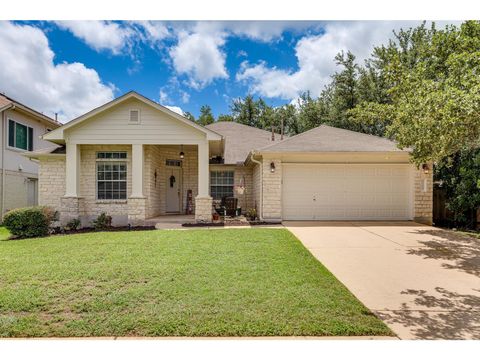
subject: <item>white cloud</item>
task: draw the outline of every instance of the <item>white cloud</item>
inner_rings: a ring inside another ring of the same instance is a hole
[[[89,20],[87,21],[56,21],[57,25],[63,29],[68,30],[81,39],[88,45],[97,51],[104,50],[109,50],[115,54],[119,54],[126,45],[128,41],[134,34],[133,28],[122,26],[115,22],[95,20]]]
[[[170,33],[165,23],[158,21],[145,21],[135,21],[131,24],[139,26],[145,31],[144,40],[148,42],[157,42],[169,37]]]
[[[227,21],[220,24],[228,31],[235,35],[246,37],[253,40],[264,42],[270,42],[281,37],[284,32],[288,30],[297,31],[319,26],[321,22],[299,21]]]
[[[180,107],[176,106],[174,106],[164,105],[164,107],[168,108],[170,110],[183,116],[184,112],[183,111]]]
[[[338,70],[333,59],[338,52],[350,50],[360,63],[369,56],[374,46],[386,43],[393,35],[391,31],[418,25],[418,22],[362,21],[360,22],[329,22],[324,24],[324,33],[317,35],[305,36],[298,41],[295,47],[295,54],[297,58],[298,70],[282,69],[270,67],[263,61],[256,64],[243,63],[236,77],[238,81],[243,81],[249,85],[251,91],[267,97],[277,97],[285,99],[295,99],[301,92],[309,91],[316,97],[330,81],[330,76]]]
[[[58,111],[60,120],[69,120],[98,106],[114,98],[113,85],[107,85],[102,82],[97,72],[81,63],[66,63],[54,64],[54,52],[49,47],[48,40],[43,31],[35,27],[27,25],[17,25],[7,21],[0,21],[0,47],[2,51],[0,58],[0,90],[12,97],[39,111],[51,116]]]
[[[167,92],[162,89],[160,89],[159,94],[159,102],[162,103],[166,103],[171,101],[169,96]]]
[[[285,30],[299,30],[318,25],[320,23],[283,21],[208,21],[186,22],[134,21],[127,22],[97,21],[60,21],[56,23],[61,27],[70,31],[94,49],[98,51],[109,50],[116,55],[123,54],[126,49],[136,62],[128,73],[132,73],[138,70],[140,62],[136,57],[134,49],[135,43],[145,43],[160,49],[167,48],[168,44],[164,40],[174,36],[177,41],[173,47],[168,48],[168,54],[175,72],[186,77],[186,85],[196,89],[201,89],[215,80],[228,78],[228,74],[225,64],[226,54],[223,48],[227,39],[234,36],[248,38],[256,41],[267,42],[280,38]],[[247,56],[246,52],[239,52],[239,56]]]
[[[239,52],[238,50],[237,57],[248,57],[248,53],[244,50],[240,50]]]
[[[312,27],[314,23],[310,22],[264,21],[203,21],[192,23],[174,23],[172,27],[177,36],[178,41],[177,45],[170,49],[169,53],[172,60],[173,66],[177,73],[186,75],[189,79],[187,85],[196,89],[200,89],[209,84],[216,79],[224,79],[229,77],[225,65],[226,55],[223,48],[228,38],[233,36],[246,37],[255,41],[268,42],[280,37],[286,29],[298,30]],[[237,56],[247,56],[246,52],[241,50]]]
[[[169,37],[170,33],[166,23],[159,21],[147,21],[143,20],[139,21],[118,22],[95,20],[80,21],[76,20],[55,21],[60,28],[69,31],[78,38],[97,51],[107,50],[111,51],[114,55],[119,55],[124,53],[124,49],[130,51],[134,44],[142,42],[148,44],[153,47],[159,45],[161,41]]]
[[[198,23],[192,30],[180,30],[178,33],[178,41],[177,45],[170,49],[169,53],[172,59],[174,68],[179,74],[186,74],[189,78],[189,85],[194,88],[200,89],[209,84],[215,79],[228,77],[227,71],[225,67],[225,62],[226,54],[220,49],[225,43],[226,33],[220,30],[217,23]]]
[[[190,98],[190,94],[185,91],[181,91],[181,98],[183,103],[185,104],[189,102]]]

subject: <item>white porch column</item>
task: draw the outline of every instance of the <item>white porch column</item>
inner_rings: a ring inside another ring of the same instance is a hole
[[[206,141],[198,144],[198,197],[209,197],[209,154],[208,141]]]
[[[132,189],[131,198],[144,198],[143,189],[143,179],[144,157],[144,152],[142,144],[132,144]]]
[[[79,197],[79,189],[80,167],[80,145],[73,143],[66,143],[66,190],[65,197]]]

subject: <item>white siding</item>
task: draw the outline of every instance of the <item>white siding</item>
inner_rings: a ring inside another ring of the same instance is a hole
[[[38,173],[38,164],[21,155],[26,151],[19,149],[8,148],[8,120],[10,119],[33,128],[33,149],[36,150],[55,146],[51,143],[38,138],[42,135],[47,132],[47,126],[40,122],[18,111],[10,110],[6,110],[6,121],[5,128],[7,133],[3,135],[3,127],[0,131],[1,134],[0,141],[6,140],[5,153],[5,170],[18,171],[20,165],[23,169],[23,172],[28,173]],[[0,158],[0,168],[2,168],[4,164],[1,164],[1,156]]]
[[[135,99],[131,99],[93,117],[80,124],[69,129],[65,130],[65,137],[67,141],[84,144],[92,144],[97,143],[110,144],[197,144],[201,141],[206,139],[206,135],[201,131],[189,126],[166,114],[146,104]],[[140,124],[133,124],[129,121],[131,109],[140,110]]]

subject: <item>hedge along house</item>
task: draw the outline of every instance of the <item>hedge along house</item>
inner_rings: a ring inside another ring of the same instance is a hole
[[[413,220],[431,224],[432,212],[432,176],[431,165],[426,164],[418,170],[409,161],[409,151],[398,149],[395,143],[387,139],[326,126],[322,126],[283,140],[279,134],[231,122],[219,122],[203,127],[134,92],[130,92],[44,135],[43,139],[54,143],[52,148],[26,153],[27,157],[38,159],[40,164],[39,181],[39,203],[59,210],[62,222],[79,217],[85,226],[103,211],[112,216],[114,225],[143,225],[147,220],[160,215],[194,213],[197,222],[208,222],[212,220],[213,202],[225,196],[237,198],[241,209],[255,208],[261,220],[274,222],[285,220]]]

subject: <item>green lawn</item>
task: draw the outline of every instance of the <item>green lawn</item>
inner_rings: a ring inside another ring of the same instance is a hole
[[[24,240],[0,241],[0,337],[41,336],[240,336],[283,335],[390,335],[388,328],[372,314],[308,252],[292,234],[282,229],[220,229],[216,230],[156,231],[94,233]],[[0,232],[0,236],[7,238],[7,232]]]

